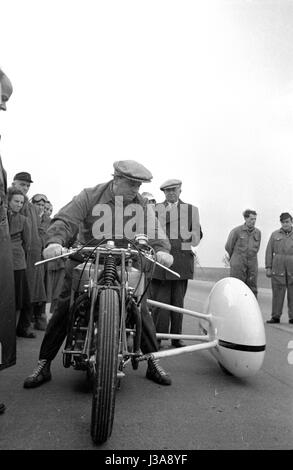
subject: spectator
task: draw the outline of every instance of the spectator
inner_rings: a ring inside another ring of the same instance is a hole
[[[183,308],[185,295],[187,290],[188,280],[193,278],[194,270],[194,261],[192,248],[198,245],[201,237],[201,233],[198,209],[190,204],[184,203],[180,198],[182,182],[176,179],[171,179],[161,184],[160,189],[164,192],[165,200],[163,203],[157,204],[155,209],[162,226],[166,226],[166,232],[171,244],[171,253],[174,258],[172,269],[180,274],[180,279],[160,268],[156,267],[150,286],[150,295],[151,299],[164,303]],[[156,307],[152,309],[152,313],[157,333],[165,333],[182,334],[182,324],[183,314]],[[178,339],[172,339],[171,344],[175,347],[180,347],[184,346],[183,340]]]
[[[266,250],[265,256],[266,276],[271,278],[272,292],[272,312],[271,319],[267,321],[268,324],[280,323],[280,318],[282,314],[285,294],[287,289],[288,313],[289,323],[293,325],[293,241],[292,218],[291,214],[287,212],[280,214],[281,228],[273,232],[269,240]]]
[[[31,242],[30,227],[27,218],[19,213],[25,201],[25,196],[21,190],[12,187],[8,189],[8,212],[9,228],[12,245],[13,260],[15,287],[16,320],[16,327],[18,322],[20,311],[25,302],[30,302],[29,296],[29,292],[26,273],[26,256]]]
[[[40,218],[42,217],[45,211],[45,203],[47,202],[47,198],[45,195],[41,194],[35,194],[31,199],[31,203],[34,204],[37,209]]]
[[[143,199],[138,193],[141,183],[150,181],[152,177],[151,173],[142,165],[132,160],[114,162],[114,179],[91,188],[85,189],[57,213],[48,231],[48,244],[43,253],[45,258],[50,258],[59,255],[62,251],[62,245],[69,247],[73,239],[76,239],[80,225],[83,224],[83,237],[85,242],[90,243],[93,235],[97,241],[111,236],[121,246],[127,246],[127,241],[121,237],[121,233],[116,233],[115,220],[120,219],[124,235],[128,220],[124,210],[131,202],[144,209],[138,213],[139,220],[135,221],[139,225],[144,225],[146,215],[150,218],[150,223],[155,222],[154,212],[148,212]],[[31,375],[24,382],[24,388],[34,388],[50,380],[51,376],[50,366],[51,362],[56,356],[66,336],[71,293],[72,273],[74,268],[79,261],[68,260],[66,264],[66,272],[65,279],[56,310],[49,323],[41,346],[38,365]],[[148,310],[144,299],[141,310],[142,324],[141,349],[144,354],[157,351],[158,347],[153,322]],[[173,258],[169,253],[170,245],[165,236],[157,227],[154,237],[150,242],[157,253],[158,261],[167,266],[172,264]],[[146,377],[162,385],[171,385],[171,379],[159,364],[157,360],[151,357],[148,361]],[[96,211],[99,205],[107,207],[110,214],[110,227],[106,227],[104,231],[99,231],[97,224],[99,217]]]
[[[31,203],[36,207],[40,220],[40,226],[39,233],[42,240],[42,247],[45,246],[47,230],[50,224],[51,218],[46,214],[45,207],[48,200],[44,194],[35,194],[31,199]],[[44,283],[46,294],[46,301],[35,304],[33,308],[34,329],[44,331],[47,325],[46,308],[46,304],[48,300],[48,296],[46,284],[47,280],[47,270],[48,266],[45,264],[43,268],[44,272]]]
[[[243,216],[245,220],[244,224],[236,227],[229,234],[225,247],[228,254],[227,260],[230,264],[230,276],[242,280],[253,292],[257,298],[257,287],[258,265],[257,254],[259,250],[261,241],[261,233],[259,229],[255,227],[257,213],[253,210],[248,209],[243,212]]]
[[[45,203],[44,212],[50,219],[53,211],[53,207],[50,201],[47,200]]]
[[[56,259],[58,260],[51,261],[45,264],[45,284],[46,292],[47,314],[45,306],[42,313],[44,325],[45,327],[47,323],[47,315],[52,314],[57,304],[57,301],[60,294],[64,279],[65,273],[65,259]],[[41,225],[46,234],[52,219],[50,217],[53,211],[53,207],[51,203],[46,199],[44,206],[44,212],[41,217]]]
[[[150,204],[154,205],[156,204],[156,200],[154,196],[150,193],[148,192],[144,192],[140,195],[146,200],[147,204]]]
[[[31,303],[23,307],[21,311],[16,335],[27,338],[35,338],[35,334],[30,329],[33,318],[35,322],[35,329],[44,329],[44,325],[42,325],[42,311],[44,302],[46,302],[46,295],[44,281],[44,266],[42,265],[35,267],[35,262],[41,260],[44,240],[44,232],[41,226],[41,222],[38,211],[35,205],[26,201],[20,213],[28,217],[31,229],[31,245],[27,259],[27,275],[30,292]],[[29,173],[25,172],[20,172],[14,176],[12,185],[17,188],[23,190],[24,194],[28,193],[30,186],[33,182]]]
[[[16,361],[16,347],[15,324],[15,296],[14,285],[13,262],[11,242],[9,233],[9,229],[7,213],[7,176],[0,157],[0,294],[0,343],[1,347],[0,364],[0,370],[15,365]],[[6,111],[7,107],[7,103],[13,91],[12,85],[9,79],[0,68],[0,111]],[[5,409],[5,405],[0,402],[0,414],[4,413]]]
[[[31,202],[35,207],[37,211],[39,218],[39,233],[42,240],[42,246],[44,246],[46,241],[46,235],[47,229],[50,224],[51,218],[46,214],[45,209],[45,205],[47,201],[47,197],[45,195],[41,194],[36,194],[31,198]]]

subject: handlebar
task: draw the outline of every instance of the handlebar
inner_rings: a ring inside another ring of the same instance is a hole
[[[35,263],[35,266],[37,266],[60,258],[67,257],[78,252],[88,252],[99,251],[100,253],[109,254],[120,254],[123,252],[130,255],[139,254],[139,252],[140,251],[129,248],[125,249],[126,248],[106,247],[108,248],[103,247],[85,246],[85,247],[73,249],[66,249],[66,253],[63,253],[54,257],[42,260]]]
[[[67,252],[48,259],[42,260],[35,263],[35,266],[37,266],[60,258],[67,257],[75,253],[80,252],[90,252],[97,251],[103,254],[114,254],[118,255],[124,252],[127,255],[136,255],[141,254],[149,261],[156,264],[174,275],[180,279],[180,274],[176,272],[156,261],[148,255],[143,250],[139,251],[139,250],[128,247],[129,248],[118,248],[112,245],[105,246],[86,246],[79,248],[68,250]]]

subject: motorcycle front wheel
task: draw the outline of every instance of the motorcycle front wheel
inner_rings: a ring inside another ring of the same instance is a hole
[[[91,433],[92,439],[95,444],[100,444],[106,441],[110,436],[112,431],[115,408],[115,400],[117,381],[118,353],[119,337],[119,297],[117,292],[110,287],[100,292],[98,303],[98,318],[95,327],[95,367],[92,404],[91,427]]]

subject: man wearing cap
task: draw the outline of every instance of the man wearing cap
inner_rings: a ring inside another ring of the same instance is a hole
[[[156,267],[150,286],[150,297],[154,300],[182,308],[184,304],[184,298],[187,290],[188,280],[193,278],[194,270],[194,257],[192,248],[198,245],[201,237],[201,233],[198,208],[189,204],[184,203],[179,197],[181,192],[182,181],[177,179],[169,179],[159,187],[164,192],[165,198],[164,202],[156,205],[155,209],[162,226],[165,226],[167,235],[171,244],[171,253],[174,258],[172,269],[180,274],[180,279],[176,278],[173,274]],[[183,317],[182,313],[170,311],[156,307],[152,311],[154,321],[157,333],[182,334],[182,321]],[[185,345],[180,339],[172,339],[171,343],[173,347],[181,347]]]
[[[43,228],[42,228],[37,206],[31,202],[26,201],[20,213],[27,217],[30,225],[31,233],[31,244],[28,251],[27,258],[27,275],[29,290],[25,305],[21,311],[17,329],[17,336],[28,338],[35,338],[36,335],[32,332],[30,326],[34,319],[34,327],[40,330],[44,330],[46,326],[46,322],[44,320],[43,307],[46,300],[46,296],[44,276],[44,266],[42,265],[35,267],[35,262],[42,260],[42,250],[44,247],[44,238],[45,236]],[[33,182],[30,173],[26,172],[19,172],[14,177],[12,185],[27,195],[31,185]]]
[[[106,183],[99,184],[94,187],[85,189],[55,215],[48,230],[47,246],[43,252],[44,259],[49,259],[62,253],[62,247],[70,247],[82,224],[82,242],[89,244],[95,239],[95,245],[99,239],[112,237],[116,242],[118,246],[127,244],[123,238],[124,232],[117,233],[115,222],[119,210],[133,203],[142,208],[142,216],[149,215],[144,201],[138,192],[142,183],[151,181],[152,175],[144,166],[132,159],[114,162],[114,178]],[[38,365],[33,374],[26,378],[24,388],[33,388],[51,379],[50,365],[61,346],[66,336],[70,299],[73,267],[78,263],[68,259],[66,266],[66,271],[64,283],[57,306],[47,327],[40,351]],[[151,316],[146,308],[142,308],[142,326],[141,349],[144,354],[157,351],[158,347],[155,330]],[[173,258],[169,253],[171,247],[167,238],[159,235],[158,228],[150,243],[156,252],[158,262],[168,266],[172,264]],[[162,385],[172,384],[169,376],[160,366],[157,360],[149,359],[146,377]],[[107,230],[107,237],[104,232],[98,230],[99,224],[99,214],[108,210],[113,224]],[[124,209],[121,221],[122,228],[126,229],[127,219],[126,213]],[[150,217],[155,218],[155,212],[151,211]]]
[[[15,365],[16,361],[15,312],[14,278],[13,271],[13,262],[11,242],[9,232],[7,213],[7,176],[2,163],[0,155],[0,370]],[[12,85],[9,79],[0,68],[0,111],[6,111],[6,105],[13,91]],[[0,402],[0,414],[4,413],[5,409],[5,405]]]
[[[257,298],[257,287],[258,265],[257,254],[259,250],[261,241],[261,233],[259,229],[255,227],[257,214],[255,210],[247,209],[243,213],[245,223],[232,229],[228,237],[225,247],[225,249],[228,254],[227,258],[230,264],[230,276],[242,280],[252,291]]]
[[[282,314],[285,294],[287,289],[288,315],[290,324],[293,324],[293,240],[292,217],[290,213],[285,212],[280,215],[281,228],[273,232],[267,245],[265,256],[266,277],[271,278],[272,290],[272,312],[271,319],[266,322],[271,324],[280,323],[280,318]]]

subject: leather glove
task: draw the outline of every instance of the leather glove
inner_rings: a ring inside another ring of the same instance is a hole
[[[170,254],[162,251],[158,251],[156,254],[156,260],[164,266],[169,267],[173,264],[174,260],[173,256]]]
[[[55,243],[50,243],[43,251],[43,258],[46,259],[52,258],[60,255],[67,252],[67,249],[64,249],[61,244]]]
[[[271,278],[272,276],[272,272],[271,268],[266,268],[266,277]]]

